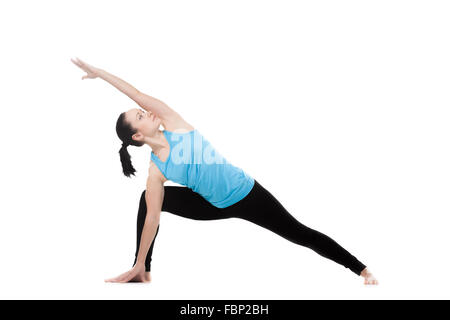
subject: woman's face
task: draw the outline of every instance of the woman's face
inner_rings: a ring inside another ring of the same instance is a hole
[[[155,114],[150,112],[147,112],[141,109],[136,108],[127,111],[125,118],[137,132],[137,133],[133,135],[133,139],[140,141],[142,141],[144,137],[149,137],[154,135],[159,129],[161,123],[161,119],[157,118]]]

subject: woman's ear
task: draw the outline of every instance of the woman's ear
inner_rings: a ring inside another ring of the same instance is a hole
[[[141,142],[142,140],[143,142],[144,136],[140,133],[138,132],[134,134],[133,133],[132,138],[133,140]]]

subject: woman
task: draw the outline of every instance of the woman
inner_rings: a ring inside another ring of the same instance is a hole
[[[104,281],[111,282],[149,282],[151,258],[154,242],[159,229],[160,212],[164,211],[187,218],[199,220],[209,220],[233,218],[241,218],[267,229],[297,244],[310,248],[319,254],[340,264],[365,279],[364,284],[379,284],[365,265],[329,237],[300,223],[257,181],[239,168],[234,166],[216,151],[203,135],[166,104],[157,99],[140,92],[131,85],[101,69],[92,66],[77,58],[71,61],[87,73],[81,79],[93,79],[98,77],[108,82],[129,97],[145,110],[132,109],[119,115],[116,125],[116,131],[123,144],[119,152],[124,174],[129,177],[135,173],[126,147],[147,145],[152,149],[146,189],[141,196],[138,215],[136,256],[133,268],[117,277]],[[185,186],[163,186],[168,179]],[[160,124],[164,127],[163,131],[159,130]]]

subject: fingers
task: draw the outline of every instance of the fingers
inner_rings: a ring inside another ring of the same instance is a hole
[[[86,63],[80,59],[78,58],[76,58],[77,60],[80,64],[81,65],[86,65]]]
[[[82,77],[82,80],[87,79],[94,79],[95,78],[92,74],[88,73]]]
[[[71,58],[71,61],[76,65],[81,68],[82,68],[82,67],[81,63],[76,59],[78,58],[74,59]]]
[[[72,59],[71,57],[71,61],[80,68],[84,70],[85,71],[87,71],[89,69],[87,64],[78,58]]]
[[[377,279],[370,277],[366,278],[365,277],[364,284],[367,285],[378,285],[379,283]]]
[[[90,71],[92,69],[90,65],[87,63],[78,58],[77,57],[77,61],[82,69],[86,71]]]

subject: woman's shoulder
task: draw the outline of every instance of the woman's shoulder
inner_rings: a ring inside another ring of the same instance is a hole
[[[172,132],[181,132],[179,133],[187,132],[195,130],[195,128],[181,117],[182,116],[178,115],[166,120],[161,123],[165,130]]]

